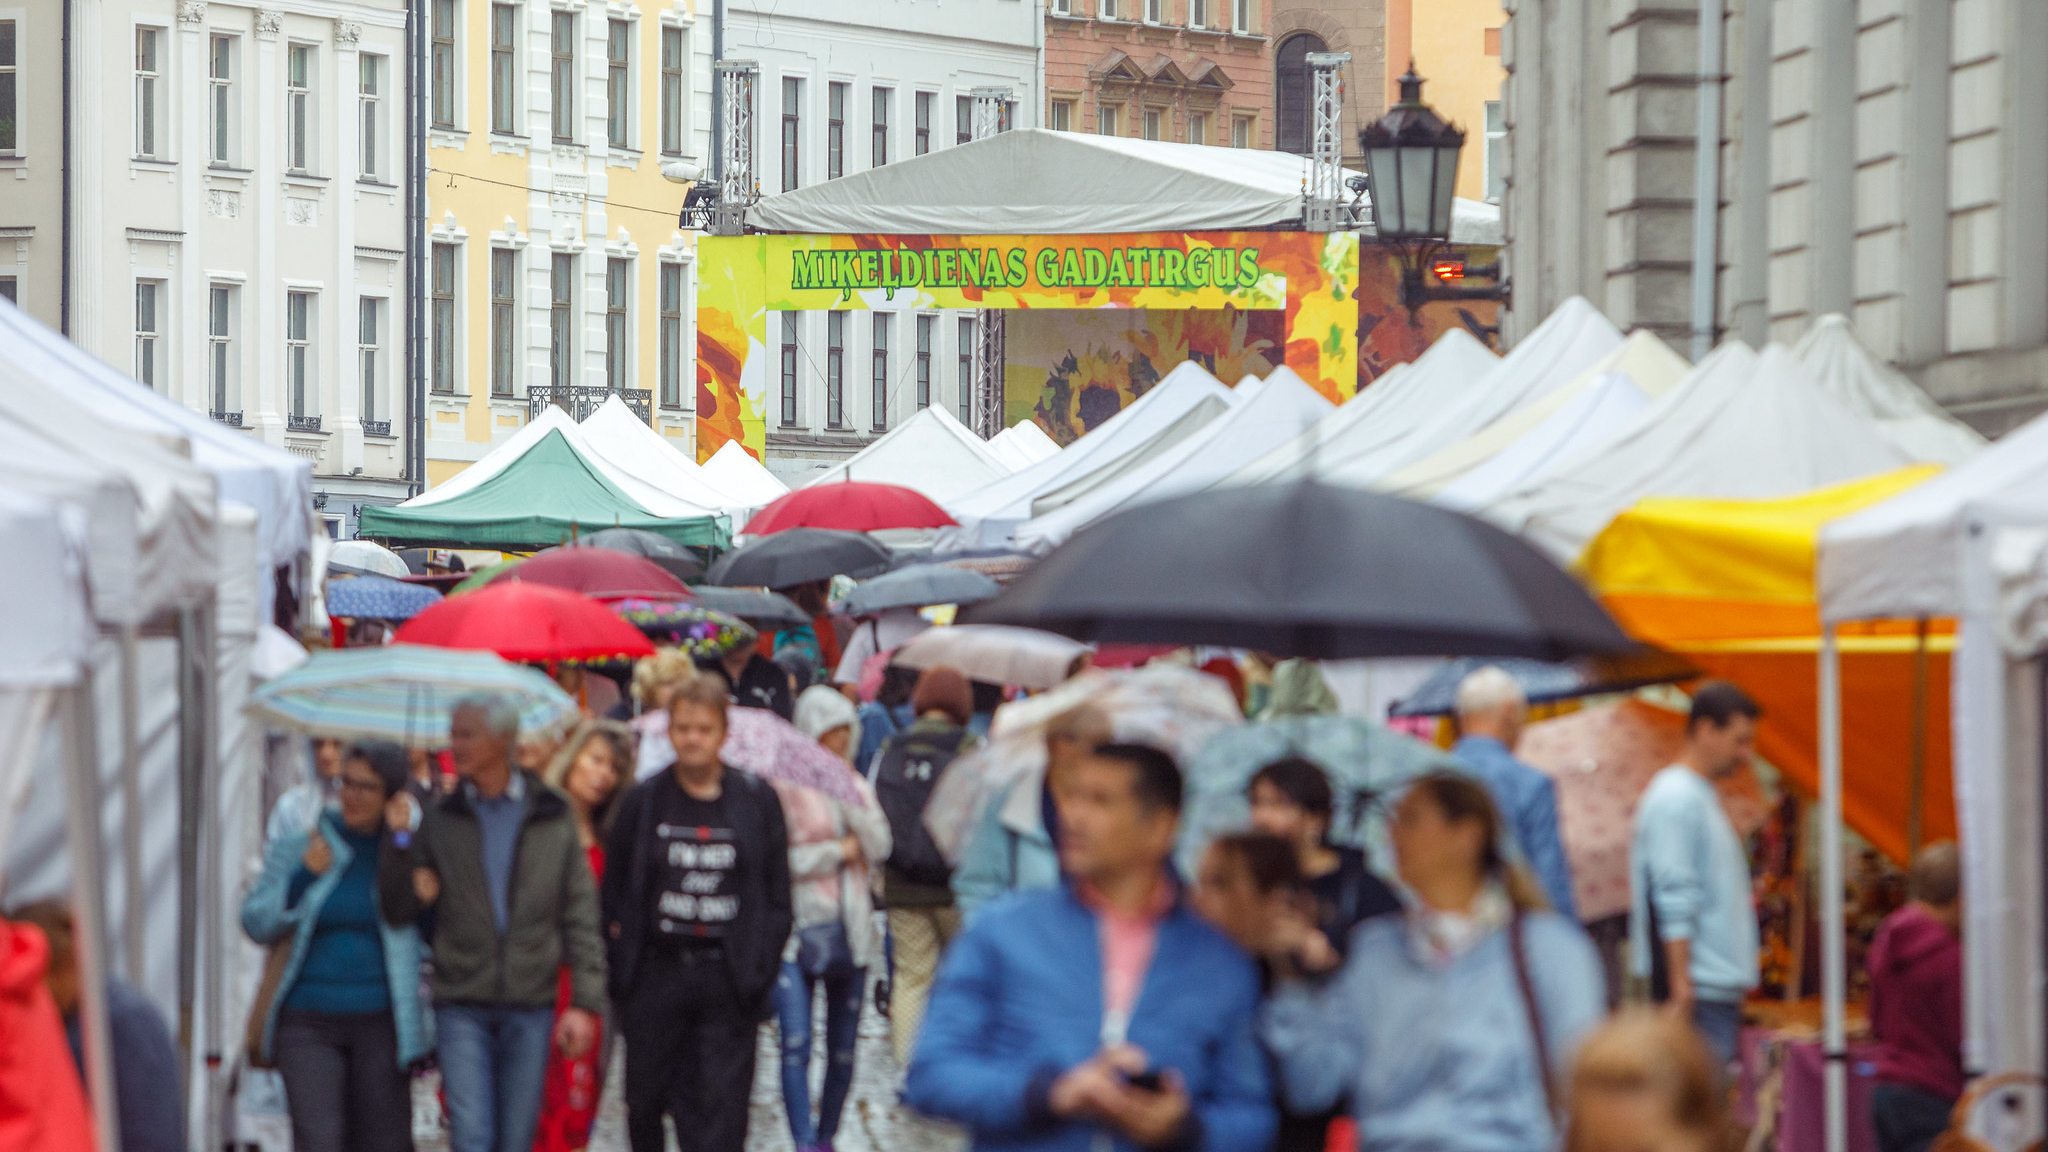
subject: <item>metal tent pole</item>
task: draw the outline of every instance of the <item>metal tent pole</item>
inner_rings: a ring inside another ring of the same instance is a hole
[[[122,848],[123,884],[123,956],[126,975],[133,983],[143,984],[145,915],[144,875],[141,854],[143,816],[142,805],[139,722],[138,628],[133,624],[123,624],[118,633],[120,667]]]
[[[98,1149],[102,1152],[120,1152],[116,1087],[112,1071],[107,995],[107,933],[101,828],[101,777],[94,734],[92,677],[88,671],[79,686],[65,691],[64,726],[67,847],[69,857],[76,963],[79,978],[86,1081]]]
[[[1835,625],[1825,624],[1822,631],[1818,690],[1820,703],[1821,903],[1823,1023],[1826,1152],[1846,1152],[1846,1060],[1844,1019],[1845,977],[1840,666]]]

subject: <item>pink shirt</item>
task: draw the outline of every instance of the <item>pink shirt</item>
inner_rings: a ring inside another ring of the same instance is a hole
[[[1174,885],[1162,876],[1142,911],[1133,915],[1110,907],[1092,886],[1082,882],[1076,886],[1077,897],[1098,916],[1102,958],[1105,1017],[1118,1023],[1118,1033],[1132,1012],[1156,949],[1158,926],[1173,907],[1176,894]]]

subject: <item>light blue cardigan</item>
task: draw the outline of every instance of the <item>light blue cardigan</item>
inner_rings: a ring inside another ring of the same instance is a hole
[[[1557,1145],[1525,1005],[1520,995],[1506,931],[1496,931],[1441,969],[1426,965],[1412,953],[1405,917],[1393,914],[1366,922],[1354,934],[1346,964],[1337,977],[1320,988],[1291,983],[1274,994],[1266,1009],[1262,1033],[1278,1067],[1285,1096],[1294,1111],[1313,1112],[1335,1105],[1347,1092],[1365,1152],[1543,1152]],[[1555,1074],[1561,1078],[1579,1041],[1605,1011],[1602,970],[1596,950],[1577,925],[1552,912],[1529,913],[1524,926],[1527,956]]]
[[[289,959],[263,1027],[262,1054],[268,1056],[272,1050],[277,1016],[303,966],[320,911],[352,860],[355,853],[336,829],[332,812],[322,817],[321,828],[334,854],[330,867],[309,885],[295,906],[286,907],[291,880],[299,868],[310,838],[303,826],[269,841],[262,871],[244,898],[240,917],[245,933],[259,945],[269,946],[291,935],[292,943]],[[398,1042],[397,1061],[402,1068],[433,1051],[435,1044],[431,1014],[422,1010],[420,1001],[422,946],[416,927],[393,927],[379,913],[379,926]]]

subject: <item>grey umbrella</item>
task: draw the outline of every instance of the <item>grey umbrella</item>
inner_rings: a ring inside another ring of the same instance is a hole
[[[778,593],[756,588],[732,588],[706,584],[693,589],[696,606],[732,615],[755,625],[800,626],[811,622],[811,617],[795,602]]]
[[[843,574],[858,579],[886,571],[894,561],[891,551],[864,533],[812,528],[793,528],[762,537],[718,558],[705,577],[709,584],[739,587],[786,588]]]
[[[585,546],[605,548],[646,558],[682,580],[702,576],[706,567],[697,551],[659,534],[641,529],[613,527],[586,534],[569,546]]]
[[[981,573],[942,565],[919,565],[904,568],[861,582],[844,602],[845,612],[855,616],[871,615],[892,608],[948,604],[972,604],[987,600],[997,595],[1002,588],[994,579]]]

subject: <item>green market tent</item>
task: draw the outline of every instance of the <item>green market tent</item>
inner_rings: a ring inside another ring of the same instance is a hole
[[[666,519],[633,500],[576,449],[558,428],[552,430],[484,482],[445,500],[363,508],[359,535],[397,545],[535,550],[566,542],[575,535],[611,527],[630,527],[656,532],[682,544],[720,549],[730,545],[730,525],[722,515]]]

